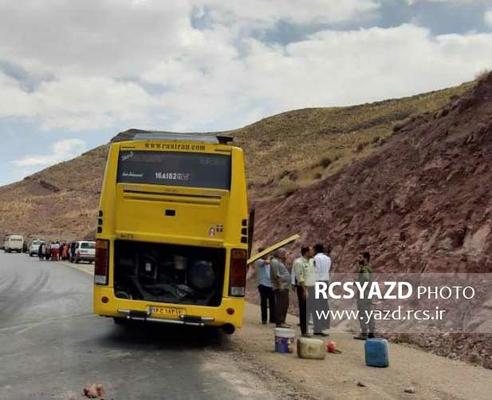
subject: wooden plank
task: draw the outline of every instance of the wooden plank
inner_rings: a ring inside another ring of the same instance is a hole
[[[261,258],[266,255],[271,253],[293,242],[299,238],[300,237],[297,233],[267,248],[263,251],[259,253],[256,254],[248,259],[247,263],[250,264]]]

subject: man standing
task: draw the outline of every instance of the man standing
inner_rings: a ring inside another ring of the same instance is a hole
[[[358,264],[358,281],[362,285],[366,282],[368,282],[365,292],[361,292],[357,293],[357,307],[359,312],[360,334],[354,337],[354,339],[365,340],[368,338],[374,338],[375,323],[373,315],[373,307],[372,300],[368,296],[368,288],[371,286],[373,269],[369,264],[370,260],[370,253],[366,251],[359,255]]]
[[[38,250],[38,258],[39,260],[43,260],[45,255],[45,250],[46,246],[44,242],[42,242],[39,247]]]
[[[52,246],[51,242],[49,242],[46,244],[45,253],[45,260],[49,260],[51,256],[51,244]]]
[[[51,256],[52,261],[58,261],[59,259],[59,249],[60,247],[59,242],[54,242],[51,247],[52,257]]]
[[[330,257],[324,253],[324,246],[321,244],[316,244],[314,248],[315,255],[314,258],[314,262],[315,278],[316,282],[323,282],[329,285],[331,265],[332,263]],[[328,300],[321,298],[314,301],[315,305],[314,316],[314,334],[320,336],[328,336],[328,332],[324,332],[330,327],[330,321],[328,313],[329,307]],[[325,314],[328,318],[318,318],[318,313]]]
[[[293,268],[293,276],[294,274],[299,307],[299,319],[302,336],[309,337],[308,328],[308,321],[309,315],[307,301],[309,294],[314,286],[315,281],[313,264],[310,260],[313,252],[310,247],[305,246],[301,248],[301,256],[294,261]]]
[[[290,328],[290,325],[286,325],[286,319],[289,302],[289,291],[291,287],[291,275],[285,264],[288,255],[284,249],[280,249],[275,252],[270,264],[270,268],[272,284],[275,297],[276,321],[277,327],[286,328]]]
[[[257,285],[260,297],[261,311],[261,318],[262,324],[267,324],[268,316],[270,323],[275,323],[275,300],[272,285],[270,269],[270,259],[263,257],[254,262],[254,272],[256,273]],[[258,252],[261,253],[264,249],[259,247]]]

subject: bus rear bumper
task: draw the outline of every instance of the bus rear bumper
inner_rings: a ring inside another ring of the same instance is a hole
[[[115,297],[112,288],[95,286],[94,291],[94,313],[101,316],[146,322],[151,322],[197,326],[209,326],[241,328],[244,310],[244,298],[223,298],[220,306],[214,307],[180,304],[151,302],[142,300],[136,300],[122,299]],[[178,315],[170,317],[152,315],[151,307],[164,307],[180,309],[183,312]]]
[[[149,312],[127,310],[119,309],[117,313],[121,315],[125,318],[130,320],[141,321],[156,322],[165,323],[186,325],[197,326],[204,326],[213,323],[215,319],[212,317],[197,317],[193,316],[183,315],[178,319],[164,318],[158,318],[152,317],[151,313]]]

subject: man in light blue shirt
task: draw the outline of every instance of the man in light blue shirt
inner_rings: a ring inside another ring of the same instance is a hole
[[[257,260],[254,264],[254,268],[256,275],[258,291],[260,296],[261,314],[261,318],[262,324],[267,324],[267,320],[269,319],[270,323],[275,323],[275,299],[272,287],[271,275],[270,258],[265,257]],[[257,252],[261,252],[265,249],[259,248]]]

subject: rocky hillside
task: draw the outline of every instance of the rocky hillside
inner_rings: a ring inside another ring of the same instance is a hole
[[[282,198],[333,174],[379,150],[380,146],[392,135],[394,126],[423,112],[433,113],[468,90],[473,85],[469,83],[457,87],[406,98],[342,108],[323,108],[296,110],[270,117],[240,129],[228,132],[235,136],[235,141],[245,148],[250,194],[251,199]],[[0,188],[0,234],[16,232],[48,239],[74,239],[94,235],[98,198],[104,169],[107,146],[101,146],[73,160],[59,164],[26,178],[20,182]]]
[[[393,136],[371,154],[307,188],[294,191],[288,197],[256,201],[256,238],[265,245],[295,233],[301,233],[303,243],[323,242],[331,248],[335,271],[352,271],[356,255],[363,250],[369,250],[373,256],[372,264],[377,272],[443,272],[492,273],[492,73],[478,80],[476,86],[438,111],[423,113],[395,126]],[[413,343],[441,355],[467,360],[492,369],[492,342],[490,334],[427,334],[389,335],[394,340]],[[490,332],[492,301],[490,282],[484,275],[484,286],[477,289],[484,295],[474,307],[472,316],[467,302],[460,302],[452,311],[467,330],[480,325]]]
[[[380,269],[413,272],[440,271],[492,272],[492,73],[480,80],[473,89],[436,112],[420,114],[395,127],[395,134],[374,152],[359,161],[307,188],[296,191],[285,199],[272,199],[256,202],[257,214],[256,235],[262,242],[269,243],[293,233],[300,233],[303,240],[310,243],[320,241],[330,245],[337,266],[341,271],[350,268],[357,253],[366,248],[374,254],[374,262]]]

